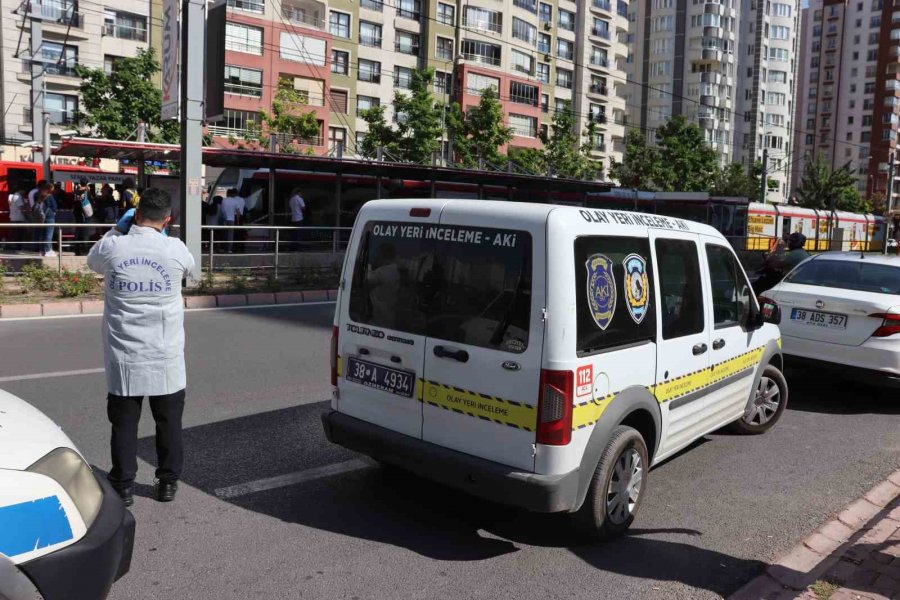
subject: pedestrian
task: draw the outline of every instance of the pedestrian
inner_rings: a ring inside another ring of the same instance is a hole
[[[29,222],[30,218],[31,207],[28,200],[28,189],[24,186],[20,186],[13,194],[9,196],[10,218],[10,222],[16,224],[24,224]],[[11,235],[11,240],[13,244],[12,250],[16,252],[20,250],[17,246],[23,242],[31,239],[28,235],[28,229],[24,227],[12,228]]]
[[[122,202],[122,208],[125,210],[138,207],[140,200],[140,195],[136,189],[134,180],[130,177],[126,177],[123,182],[123,191],[120,195]]]
[[[78,224],[88,224],[93,220],[94,212],[94,205],[92,202],[87,180],[81,179],[74,192],[73,199],[73,214],[74,222]],[[92,228],[80,227],[75,230],[75,254],[79,256],[86,255],[89,250],[87,243],[91,238]]]
[[[781,262],[782,271],[785,276],[800,263],[811,256],[804,248],[806,238],[802,233],[794,232],[789,235],[787,241],[787,249]]]
[[[236,189],[232,188],[226,192],[226,196],[222,202],[222,219],[225,226],[232,227],[240,223],[240,219],[242,214],[243,199],[238,196]],[[234,229],[228,229],[225,236],[227,241],[225,253],[233,253]]]
[[[104,184],[101,188],[99,203],[100,214],[103,223],[115,223],[118,219],[118,207],[113,194],[113,188],[108,184]]]
[[[111,426],[111,443],[112,467],[107,477],[127,505],[131,505],[137,468],[136,455],[138,427],[144,395],[149,397],[149,404],[156,426],[156,448],[158,464],[155,474],[155,498],[165,503],[174,499],[183,463],[182,422],[186,385],[184,350],[183,303],[181,293],[181,280],[194,268],[194,259],[182,242],[176,238],[167,236],[167,228],[171,221],[172,199],[163,189],[147,188],[133,217],[124,217],[92,247],[87,260],[89,268],[104,277],[105,289],[103,334],[106,378],[108,390],[107,413]]]
[[[44,181],[39,187],[32,210],[32,218],[34,222],[48,225],[45,227],[39,228],[37,234],[36,241],[40,242],[39,247],[39,252],[46,257],[54,257],[58,255],[52,248],[52,244],[55,228],[56,215],[58,208],[57,201],[53,194],[53,186],[48,182]]]
[[[299,249],[299,243],[301,235],[301,230],[299,229],[303,224],[305,216],[306,204],[300,192],[300,188],[295,188],[293,191],[288,203],[291,214],[291,226],[297,228],[291,232],[293,243],[291,248],[295,250]]]

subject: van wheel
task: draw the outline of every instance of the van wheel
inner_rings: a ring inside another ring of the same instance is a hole
[[[649,464],[648,453],[644,439],[634,428],[620,425],[614,430],[592,477],[584,503],[574,517],[575,523],[579,533],[593,539],[608,540],[619,536],[630,527],[640,507],[645,494]]]
[[[735,422],[732,427],[738,433],[751,435],[764,433],[773,427],[778,421],[785,411],[788,399],[788,388],[786,380],[778,368],[769,363],[764,370],[756,387],[752,393],[753,397],[747,409],[741,419]]]

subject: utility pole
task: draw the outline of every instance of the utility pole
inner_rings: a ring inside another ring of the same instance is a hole
[[[42,59],[42,46],[43,42],[42,31],[42,20],[43,12],[41,3],[29,1],[27,3],[25,18],[30,21],[30,37],[31,83],[31,108],[32,140],[42,142],[41,153],[35,153],[34,160],[45,164],[44,178],[50,180],[50,171],[46,166],[49,162],[50,146],[44,146],[44,101],[45,97],[44,70],[44,63]]]
[[[137,186],[142,189],[146,187],[146,179],[145,166],[144,153],[140,151],[137,169]],[[146,123],[140,120],[137,126],[137,142],[142,144],[146,143]]]
[[[46,110],[45,110],[41,112],[42,134],[42,139],[41,143],[42,151],[42,162],[44,174],[44,179],[51,182],[51,163],[50,159],[51,155],[50,115]]]
[[[201,274],[201,187],[202,165],[202,131],[204,115],[203,102],[204,94],[205,0],[182,0],[181,17],[181,114],[180,209],[180,236],[195,260],[194,270],[186,274],[189,286],[199,283]]]
[[[759,202],[765,204],[767,197],[767,190],[768,186],[767,184],[768,162],[768,148],[763,149],[760,191],[760,198]]]
[[[895,153],[891,151],[889,158],[889,162],[886,195],[886,206],[887,210],[885,216],[884,226],[885,230],[885,239],[883,245],[883,254],[887,254],[887,247],[888,229],[890,224],[888,220],[893,221],[891,214],[893,207],[893,194],[894,184],[895,162]],[[893,234],[896,238],[896,233]]]

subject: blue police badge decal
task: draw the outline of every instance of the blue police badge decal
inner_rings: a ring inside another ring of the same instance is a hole
[[[646,315],[649,303],[649,291],[648,276],[646,270],[646,261],[642,256],[635,254],[630,254],[623,259],[624,273],[624,286],[626,294],[626,301],[629,314],[636,323],[640,324]]]
[[[616,303],[616,286],[613,274],[613,261],[601,254],[594,254],[587,259],[586,266],[588,274],[587,283],[587,295],[592,318],[596,324],[601,330],[605,330],[613,319]]]

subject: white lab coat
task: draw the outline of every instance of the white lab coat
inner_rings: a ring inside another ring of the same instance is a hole
[[[87,259],[89,268],[104,277],[105,301],[103,331],[106,378],[109,393],[125,396],[164,395],[186,388],[184,353],[183,303],[181,292],[182,277],[194,267],[194,259],[181,240],[164,236],[152,228],[133,225],[126,236],[113,228],[92,247]]]

